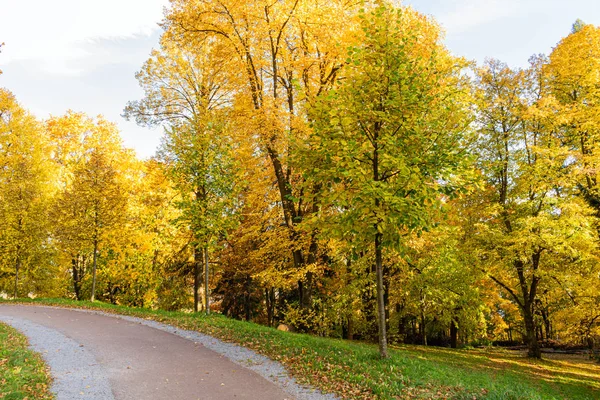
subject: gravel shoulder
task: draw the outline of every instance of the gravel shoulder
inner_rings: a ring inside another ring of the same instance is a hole
[[[53,379],[51,390],[55,395],[57,400],[83,399],[88,400],[110,400],[114,399],[106,372],[98,363],[94,355],[78,343],[59,332],[19,317],[9,316],[4,316],[0,309],[0,321],[10,325],[24,334],[28,338],[31,348],[42,355],[51,372]]]
[[[298,385],[281,364],[240,346],[224,342],[198,332],[182,330],[165,324],[133,317],[108,314],[100,311],[67,309],[43,306],[0,305],[0,319],[20,330],[28,337],[33,348],[44,355],[56,382],[52,389],[58,394],[57,400],[84,399],[120,399],[155,398],[186,399],[190,398],[219,399],[244,398],[318,400],[335,400],[336,396],[323,394],[316,390]]]

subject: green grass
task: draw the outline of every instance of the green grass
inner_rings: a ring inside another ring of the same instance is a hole
[[[37,399],[52,399],[53,397],[49,391],[49,386],[50,380],[44,363],[40,355],[28,349],[26,338],[14,329],[4,324],[0,323],[0,399],[6,400]]]
[[[171,312],[129,308],[101,303],[77,302],[66,300],[34,300],[36,304],[89,308],[155,320],[187,329],[199,331],[227,341],[238,343],[281,362],[301,383],[307,383],[349,399],[528,399],[600,399],[600,366],[583,358],[567,357],[558,359],[530,360],[515,352],[499,350],[456,350],[417,346],[404,346],[391,348],[390,359],[382,361],[378,357],[378,351],[376,345],[317,337],[280,331],[255,324],[233,320],[217,315],[206,316],[177,312]]]

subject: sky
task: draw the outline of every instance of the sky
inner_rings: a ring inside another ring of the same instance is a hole
[[[125,146],[135,149],[139,157],[146,158],[151,157],[159,144],[162,130],[139,127],[122,119],[121,114],[126,102],[142,98],[134,73],[139,70],[153,47],[157,46],[161,31],[159,26],[167,0],[0,0],[0,43],[5,42],[0,58],[0,86],[11,90],[23,106],[40,118],[64,114],[67,110],[82,111],[94,116],[100,114],[119,125]],[[401,2],[433,17],[441,24],[446,33],[445,43],[453,53],[481,63],[487,58],[496,58],[514,67],[524,67],[531,55],[539,53],[548,54],[561,38],[568,34],[574,21],[579,18],[588,23],[600,25],[600,0],[405,0]]]

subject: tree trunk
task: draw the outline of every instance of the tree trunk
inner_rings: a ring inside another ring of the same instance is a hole
[[[420,325],[422,338],[422,343],[425,347],[426,346],[428,345],[427,341],[426,324],[426,319],[423,310],[421,310],[421,321]]]
[[[92,273],[92,286],[91,301],[94,302],[95,300],[96,281],[97,271],[97,258],[98,244],[98,240],[94,238],[93,262]]]
[[[527,282],[524,262],[520,260],[516,260],[514,265],[519,281],[520,293],[522,297],[518,296],[515,291],[502,282],[497,278],[491,275],[490,276],[493,280],[508,292],[513,298],[515,302],[519,307],[525,324],[525,335],[524,339],[528,347],[528,356],[534,358],[541,358],[541,353],[536,333],[536,327],[534,319],[534,313],[537,296],[537,290],[541,278],[535,274],[538,270],[542,251],[539,250],[531,256],[531,264],[533,272],[530,283]]]
[[[205,299],[206,315],[210,315],[210,303],[209,282],[209,262],[208,247],[205,247],[204,250],[205,269],[204,273],[205,277]]]
[[[543,307],[539,307],[541,308],[540,312],[543,320],[545,335],[542,335],[542,339],[550,340],[551,338],[551,323],[550,321],[548,309]]]
[[[398,327],[397,325],[398,332],[398,336],[403,343],[407,343],[407,339],[408,337],[406,325],[407,325],[407,319],[405,316],[401,316],[403,317],[398,318]]]
[[[79,302],[81,299],[81,287],[80,283],[81,281],[81,277],[79,273],[79,256],[72,258],[72,265],[73,283],[73,287],[76,297],[76,298]]]
[[[525,309],[523,310],[526,333],[526,342],[528,349],[528,357],[541,359],[541,352],[537,338],[533,312],[532,312],[530,303],[526,305]]]
[[[304,278],[302,296],[301,294],[300,304],[301,308],[306,309],[312,309],[312,304],[313,286],[314,276],[313,272],[308,271]],[[306,260],[306,264],[310,265],[316,263],[317,261],[318,245],[314,233],[311,237],[311,240],[308,253]],[[317,210],[313,210],[313,212],[317,212]]]
[[[299,234],[296,230],[296,225],[302,221],[303,217],[299,210],[297,210],[293,200],[293,195],[291,183],[288,176],[284,171],[281,161],[278,154],[272,146],[267,146],[266,149],[273,166],[282,204],[285,224],[290,231],[292,242],[296,242],[299,238]],[[298,290],[299,304],[302,309],[310,309],[312,305],[313,283],[314,277],[312,272],[308,272],[302,281],[298,281]],[[307,255],[297,249],[292,252],[295,268],[299,269],[309,264],[313,263],[317,260],[318,246],[316,239],[312,237]]]
[[[458,327],[455,320],[453,319],[451,320],[450,329],[450,342],[451,348],[455,349],[457,348],[458,340]]]
[[[385,314],[386,316],[384,298],[384,286],[382,258],[382,234],[378,232],[375,235],[375,252],[376,258],[375,262],[376,266],[377,294],[378,317],[379,339],[379,349],[381,358],[388,358],[386,325]]]
[[[389,323],[390,317],[389,301],[390,295],[390,268],[386,264],[383,268],[383,282],[384,294],[383,292],[384,300],[385,317],[386,325],[386,331],[387,333],[390,329]]]
[[[532,267],[534,274],[528,287],[524,273],[524,266],[522,262],[518,261],[516,267],[523,297],[522,308],[526,331],[526,340],[528,348],[528,357],[541,359],[541,353],[536,333],[536,327],[534,319],[534,315],[535,303],[537,299],[537,289],[539,282],[539,278],[535,274],[539,266],[541,251],[538,251],[532,255]]]
[[[249,322],[252,320],[252,316],[250,300],[251,300],[250,294],[246,293],[244,296],[244,307],[245,321]]]
[[[21,259],[19,253],[16,258],[15,267],[15,275],[14,294],[14,299],[18,299],[18,293],[19,273],[21,265]],[[18,253],[21,249],[17,249]]]
[[[270,288],[272,289],[265,289],[265,296],[267,312],[267,322],[269,327],[273,327],[274,317],[275,297],[274,288]]]
[[[193,270],[194,280],[194,285],[193,289],[194,295],[194,311],[196,314],[199,310],[200,299],[199,296],[199,290],[201,283],[201,272],[203,261],[203,255],[201,250],[196,246],[194,249],[194,266]]]
[[[244,286],[244,304],[245,320],[247,321],[251,321],[252,317],[251,302],[251,278],[247,275],[246,280]]]
[[[279,310],[284,310],[286,306],[285,294],[285,290],[283,288],[279,288],[278,291],[278,306]]]
[[[353,316],[352,311],[348,314],[347,327],[347,340],[354,340],[354,327]]]
[[[378,314],[379,338],[379,348],[381,358],[388,358],[387,343],[387,333],[386,328],[387,324],[386,317],[386,305],[384,281],[384,272],[382,256],[383,235],[379,230],[380,226],[379,221],[374,224],[375,236],[375,263],[376,277]],[[378,138],[381,127],[380,123],[376,122],[373,131],[373,156],[372,160],[373,176],[373,182],[380,182],[378,143]],[[381,204],[379,197],[375,197],[375,210],[379,211]]]

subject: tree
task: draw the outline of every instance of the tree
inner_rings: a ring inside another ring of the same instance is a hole
[[[181,200],[177,203],[183,212],[178,221],[188,225],[194,236],[194,310],[198,312],[200,279],[200,271],[203,263],[205,282],[205,311],[210,313],[209,294],[209,249],[226,232],[232,221],[231,217],[234,209],[234,180],[231,136],[227,135],[227,115],[223,108],[230,100],[224,69],[228,66],[221,60],[217,61],[213,55],[219,48],[204,43],[200,51],[193,52],[173,44],[168,34],[164,34],[161,40],[161,51],[155,51],[137,76],[145,92],[145,98],[137,102],[130,102],[125,110],[126,117],[135,117],[138,123],[145,125],[165,125],[166,135],[160,155],[168,168],[174,184],[181,194]]]
[[[143,162],[137,161],[129,205],[129,221],[124,230],[119,230],[118,249],[122,256],[114,260],[115,265],[113,270],[119,271],[118,265],[126,265],[127,274],[113,274],[119,283],[119,293],[114,300],[135,306],[169,308],[176,304],[181,308],[189,308],[184,290],[169,290],[173,280],[178,278],[172,273],[173,265],[188,254],[180,254],[180,250],[186,246],[188,239],[188,232],[178,228],[172,222],[181,216],[181,212],[176,206],[179,196],[167,174],[166,167],[159,161],[152,159]]]
[[[600,27],[583,24],[579,19],[574,25],[572,33],[560,41],[549,56],[549,61],[545,67],[546,78],[549,85],[547,94],[556,99],[555,111],[557,115],[557,135],[565,145],[575,150],[572,154],[577,162],[581,180],[578,184],[582,194],[593,207],[600,213],[600,190],[598,186],[598,168],[600,164],[600,155],[597,149],[600,142],[600,77],[598,73],[600,69]]]
[[[580,19],[577,19],[574,23],[572,27],[571,33],[576,33],[582,30],[586,25],[584,21]]]
[[[409,337],[402,323],[409,318],[419,321],[419,341],[426,346],[433,338],[428,338],[430,330],[438,334],[438,345],[444,344],[446,332],[450,330],[449,343],[452,348],[456,348],[458,344],[459,331],[464,341],[468,336],[479,338],[485,330],[481,323],[483,303],[480,291],[482,274],[472,266],[476,264],[465,240],[468,228],[467,222],[463,220],[465,213],[461,203],[465,199],[458,199],[447,204],[448,210],[432,229],[409,238],[407,246],[401,257],[404,267],[401,275],[393,279],[391,299],[399,306],[397,319],[404,331],[405,336]],[[412,343],[418,338],[412,337]]]
[[[290,247],[294,267],[298,273],[297,295],[301,308],[307,309],[311,307],[315,281],[312,266],[319,262],[319,250],[315,235],[311,231],[306,234],[297,227],[306,216],[316,212],[316,204],[311,202],[307,192],[301,184],[303,166],[293,164],[294,140],[301,141],[308,135],[306,107],[320,94],[328,90],[335,81],[344,62],[342,54],[352,31],[357,27],[356,20],[357,12],[363,3],[340,1],[320,1],[311,2],[292,0],[270,2],[259,0],[248,1],[232,0],[209,0],[192,2],[176,0],[166,16],[164,27],[182,46],[193,47],[205,42],[215,43],[219,50],[216,62],[222,60],[230,65],[228,77],[231,83],[236,84],[236,94],[234,103],[236,126],[254,148],[255,157],[263,157],[269,160],[273,180],[279,192],[278,207],[290,238],[294,245]]]
[[[555,133],[556,125],[553,100],[547,96],[547,87],[543,72],[544,58],[534,57],[528,70],[513,71],[503,64],[492,60],[479,72],[480,98],[479,120],[480,136],[475,150],[479,156],[479,166],[485,177],[487,185],[483,194],[487,200],[488,209],[483,211],[475,238],[483,270],[512,300],[519,308],[524,324],[524,336],[530,357],[540,358],[541,354],[536,334],[536,317],[541,292],[549,280],[562,281],[572,269],[584,274],[595,258],[594,223],[590,210],[573,192],[577,175],[574,164],[570,161],[574,153],[563,145]]]
[[[439,207],[441,196],[452,192],[452,182],[462,163],[461,138],[468,125],[461,70],[465,63],[452,57],[440,43],[439,29],[432,21],[408,8],[395,8],[387,4],[382,5],[361,14],[362,31],[349,51],[348,60],[339,83],[331,93],[322,97],[315,110],[314,119],[315,132],[309,143],[307,153],[314,166],[313,172],[306,174],[312,182],[331,182],[319,192],[319,201],[328,208],[324,224],[333,228],[323,228],[346,238],[353,236],[358,244],[372,241],[376,279],[380,355],[387,358],[385,283],[389,266],[383,266],[387,249],[399,249],[406,245],[405,236],[412,232],[417,232],[429,226],[431,214]]]
[[[78,166],[85,161],[86,153],[90,145],[90,137],[98,133],[93,120],[82,113],[76,113],[69,111],[64,116],[52,117],[46,121],[46,131],[53,144],[52,153],[52,159],[56,165],[58,193],[51,210],[51,216],[54,222],[52,233],[56,241],[60,263],[64,257],[71,272],[73,290],[77,300],[82,300],[82,285],[88,271],[89,257],[87,251],[88,247],[81,232],[83,228],[79,223],[78,218],[80,212],[78,203],[64,201],[63,196],[71,185],[74,177],[74,173]]]
[[[553,111],[557,119],[556,136],[566,148],[571,150],[571,159],[576,186],[579,193],[594,210],[595,217],[600,216],[600,188],[598,184],[598,173],[600,165],[600,153],[598,149],[600,142],[600,60],[600,27],[585,23],[578,19],[573,25],[571,33],[560,41],[551,53],[544,71],[548,82],[548,95],[555,99]],[[586,274],[574,274],[554,283],[559,287],[554,289],[563,294],[560,306],[556,308],[560,314],[557,326],[562,332],[569,332],[570,337],[583,337],[593,342],[592,332],[598,329],[598,299],[593,293],[597,284],[593,284],[593,272],[588,270]]]
[[[61,245],[61,250],[71,258],[72,273],[74,290],[78,299],[81,295],[81,285],[86,269],[87,260],[91,257],[91,300],[94,301],[96,296],[96,281],[99,251],[113,229],[124,223],[127,213],[127,196],[124,181],[127,164],[132,156],[123,149],[115,125],[108,122],[101,117],[94,120],[82,114],[69,112],[65,116],[51,119],[48,123],[48,130],[55,143],[54,154],[55,162],[62,167],[60,178],[61,191],[55,204],[54,213],[56,219],[55,234]]]
[[[50,161],[50,147],[45,138],[41,124],[18,104],[13,95],[5,89],[0,89],[0,224],[2,228],[0,232],[0,268],[4,269],[10,265],[14,272],[14,287],[13,294],[15,298],[19,296],[19,286],[25,273],[30,274],[28,281],[31,290],[39,289],[46,276],[45,270],[50,274],[51,254],[47,236],[49,227],[48,209],[54,190],[52,178],[53,167]]]
[[[79,215],[79,223],[86,229],[81,232],[85,241],[92,245],[92,278],[91,301],[95,301],[96,291],[97,265],[99,249],[109,230],[122,222],[125,213],[126,201],[125,194],[117,179],[117,173],[106,155],[95,149],[91,154],[89,159],[80,168],[75,171],[75,177],[71,189],[65,193],[64,202],[75,202]]]

